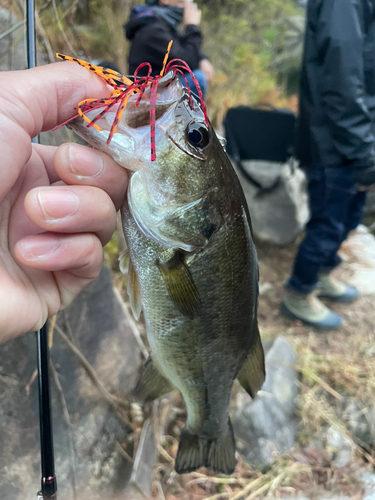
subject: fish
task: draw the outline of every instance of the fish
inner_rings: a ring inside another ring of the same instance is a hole
[[[151,352],[133,395],[142,403],[149,403],[175,389],[180,391],[186,404],[187,420],[181,434],[175,464],[176,472],[182,474],[205,467],[215,473],[232,474],[236,465],[235,439],[229,413],[231,390],[236,378],[253,399],[265,380],[264,355],[257,322],[259,272],[248,207],[237,176],[226,153],[221,139],[207,120],[200,104],[180,82],[173,70],[158,80],[155,107],[154,136],[156,159],[150,159],[150,110],[152,98],[150,87],[145,89],[141,101],[138,94],[131,96],[109,145],[106,141],[116,115],[116,105],[96,122],[100,129],[90,127],[79,117],[67,125],[95,148],[108,154],[131,173],[126,200],[121,210],[122,224],[128,248],[120,260],[120,268],[126,273],[131,307],[136,318],[143,312]],[[98,115],[98,109],[86,113],[91,121]]]

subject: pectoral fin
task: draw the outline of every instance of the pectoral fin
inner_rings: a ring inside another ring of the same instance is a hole
[[[121,271],[127,278],[127,293],[129,297],[129,302],[134,316],[136,320],[139,320],[142,309],[142,305],[140,293],[140,288],[139,281],[130,257],[129,251],[127,249],[119,256],[119,266]]]
[[[127,291],[129,298],[130,305],[134,316],[137,321],[138,321],[143,308],[141,300],[140,289],[139,281],[133,265],[131,259],[129,262],[128,280],[127,283]]]
[[[156,264],[160,271],[165,283],[171,299],[181,313],[191,319],[199,315],[201,311],[201,300],[197,289],[193,279],[180,251],[175,249],[170,249],[163,252]]]
[[[149,357],[144,366],[143,371],[134,392],[134,397],[142,403],[146,403],[151,402],[160,397],[174,390],[173,385],[161,373],[155,365],[151,357]]]
[[[263,385],[265,378],[265,365],[263,348],[260,337],[258,326],[255,325],[256,330],[253,344],[244,365],[237,378],[242,386],[253,399],[257,392]]]
[[[119,266],[120,270],[124,275],[128,275],[130,259],[129,249],[125,249],[121,254],[118,259],[119,261]]]

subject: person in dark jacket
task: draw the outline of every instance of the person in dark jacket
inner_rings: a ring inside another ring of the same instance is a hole
[[[341,325],[343,318],[326,307],[313,292],[317,290],[320,297],[339,302],[350,302],[357,297],[359,291],[334,279],[329,273],[342,262],[337,252],[350,231],[356,228],[362,219],[366,198],[366,189],[375,182],[375,153],[374,120],[375,98],[375,0],[308,0],[307,17],[303,64],[300,89],[300,110],[298,152],[301,166],[306,169],[310,199],[311,219],[306,228],[306,236],[299,249],[281,308],[285,315],[322,329],[329,329]]]
[[[169,60],[180,59],[186,62],[194,73],[204,95],[207,87],[207,82],[213,78],[214,72],[211,64],[205,55],[201,52],[202,34],[199,28],[201,14],[195,3],[185,0],[146,0],[146,6],[137,5],[131,13],[130,20],[124,26],[126,36],[131,42],[129,57],[129,73],[133,75],[138,66],[146,61],[152,65],[152,76],[160,73],[169,42],[173,40]],[[190,75],[186,74],[190,88],[193,92],[197,93],[194,83]],[[178,30],[182,22],[185,27],[184,34]],[[147,69],[140,71],[141,76],[147,74]],[[180,80],[185,83],[184,79]]]

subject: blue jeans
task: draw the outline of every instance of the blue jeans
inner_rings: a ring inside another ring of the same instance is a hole
[[[318,276],[320,272],[329,272],[341,263],[341,259],[337,254],[338,250],[350,231],[356,228],[362,219],[366,200],[366,192],[359,192],[355,184],[349,168],[345,167],[312,167],[307,170],[309,200],[310,204],[311,218],[306,227],[306,236],[300,246],[296,257],[292,274],[286,287],[297,292],[307,294],[314,290],[318,283]]]
[[[207,82],[206,78],[204,74],[201,70],[198,69],[193,71],[193,73],[197,80],[203,95],[204,100],[206,98],[205,97],[207,89]],[[199,101],[199,95],[195,84],[190,74],[186,73],[184,74],[186,78],[191,91]],[[187,85],[186,84],[185,80],[182,75],[178,75],[181,82],[185,87]]]

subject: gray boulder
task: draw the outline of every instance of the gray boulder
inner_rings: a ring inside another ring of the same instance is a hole
[[[356,230],[350,233],[348,238],[341,246],[339,252],[344,261],[344,266],[341,267],[345,269],[345,281],[349,284],[356,287],[362,295],[371,295],[375,294],[375,236],[363,225],[359,225]]]
[[[361,478],[365,485],[365,495],[363,499],[364,500],[375,500],[375,474],[368,471],[363,472],[363,473]]]
[[[106,398],[88,375],[81,362],[66,341],[55,330],[51,352],[51,358],[57,378],[51,377],[52,404],[56,468],[59,500],[96,500],[113,498],[126,487],[133,466],[118,449],[125,441],[130,431],[121,416],[127,414],[115,408],[107,401],[114,395],[126,401],[127,395],[135,386],[141,361],[140,349],[127,320],[120,298],[114,290],[109,269],[104,267],[99,278],[85,290],[65,312],[59,313],[57,325],[84,356],[93,369],[101,385],[107,392]],[[40,484],[40,462],[37,381],[30,383],[36,364],[36,336],[32,332],[0,346],[0,498],[8,500],[35,500]]]
[[[273,463],[276,456],[286,453],[293,447],[297,428],[298,420],[294,413],[299,392],[298,383],[299,375],[296,369],[297,360],[293,349],[288,341],[282,337],[278,337],[273,343],[266,355],[266,381],[253,402],[244,392],[240,392],[237,396],[236,410],[233,419],[235,434],[238,438],[238,449],[244,456],[246,461],[255,466],[267,466]]]
[[[129,484],[121,496],[119,500],[141,500],[150,496],[152,487],[153,477],[153,471],[156,464],[158,454],[155,442],[154,429],[154,421],[152,417],[149,417],[143,424],[141,435],[135,459],[132,473]]]
[[[281,178],[275,190],[263,193],[249,182],[233,163],[240,180],[249,207],[254,235],[260,240],[282,245],[292,242],[304,228],[309,216],[308,201],[305,175],[302,170],[288,164],[282,164],[260,161],[243,161],[241,165],[264,187],[270,187],[275,183],[276,179]]]
[[[342,468],[348,465],[352,461],[354,454],[354,446],[351,440],[346,436],[338,429],[331,425],[327,430],[326,435],[326,450],[328,453],[334,466],[338,468]]]
[[[339,410],[340,418],[345,424],[351,433],[359,439],[359,442],[361,442],[368,446],[373,447],[375,446],[375,404],[370,404],[363,408],[349,396],[343,400],[341,409]]]

